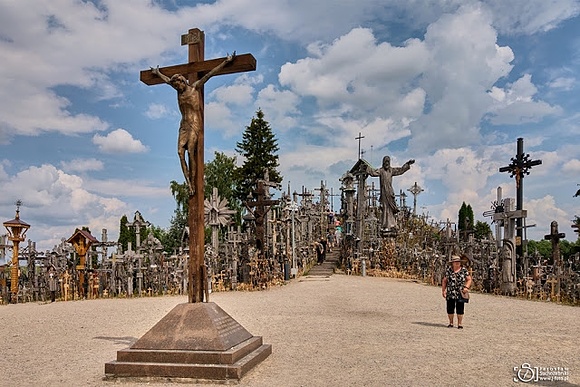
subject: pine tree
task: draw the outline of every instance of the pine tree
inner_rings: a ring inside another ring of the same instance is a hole
[[[236,144],[236,152],[244,157],[244,162],[242,166],[236,169],[235,177],[237,184],[235,195],[240,201],[245,201],[250,193],[252,192],[252,188],[258,179],[263,179],[265,171],[267,170],[270,182],[281,183],[283,179],[277,169],[279,165],[277,153],[279,149],[275,136],[268,122],[264,120],[264,113],[259,108],[255,116],[252,120],[250,125],[246,127],[241,141]]]
[[[137,249],[136,242],[136,232],[135,228],[128,225],[129,221],[126,215],[123,215],[120,221],[120,225],[118,243],[122,245],[123,251],[128,251],[128,242],[130,242],[133,250]],[[140,227],[140,237],[141,243],[148,237],[150,230],[145,226]]]
[[[472,207],[463,202],[458,215],[458,230],[460,231],[460,235],[463,235],[463,239],[467,241],[468,232],[473,232],[474,222],[474,215]]]
[[[128,242],[131,242],[132,246],[135,246],[135,235],[131,231],[127,225],[129,219],[124,214],[120,220],[120,225],[118,242],[122,247],[123,251],[127,251],[128,247]]]

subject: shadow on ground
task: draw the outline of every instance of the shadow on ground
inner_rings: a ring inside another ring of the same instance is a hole
[[[447,324],[439,323],[421,322],[412,322],[412,324],[420,325],[424,326],[437,327],[447,327]]]
[[[99,336],[95,336],[97,337],[93,337],[93,339],[105,340],[114,342],[116,344],[125,344],[130,346],[131,345],[135,343],[138,339],[134,337],[129,336],[121,337],[113,337]]]

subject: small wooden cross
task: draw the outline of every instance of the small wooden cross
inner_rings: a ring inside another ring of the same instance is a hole
[[[266,220],[265,218],[272,206],[279,204],[279,200],[269,199],[268,187],[277,187],[278,185],[269,181],[269,180],[266,174],[265,179],[258,180],[256,190],[254,191],[256,198],[255,200],[249,200],[245,203],[246,207],[252,214],[255,218],[255,225],[256,247],[263,255],[265,248],[265,232]]]
[[[544,236],[545,240],[551,240],[552,250],[553,263],[555,278],[556,294],[559,298],[560,294],[560,285],[561,280],[560,275],[561,266],[560,253],[560,248],[559,244],[561,239],[565,238],[565,233],[560,233],[558,229],[558,223],[555,221],[551,221],[551,233]],[[552,296],[554,293],[554,283],[552,286]]]
[[[200,302],[208,301],[207,282],[204,274],[205,270],[204,259],[204,169],[203,112],[203,86],[196,90],[200,102],[201,128],[197,138],[197,147],[194,155],[189,157],[195,157],[195,181],[191,182],[194,193],[188,198],[189,253],[188,269],[188,294],[190,303]],[[181,45],[188,45],[188,63],[158,69],[164,76],[169,77],[178,74],[187,77],[189,85],[200,79],[226,60],[226,58],[220,58],[209,60],[204,60],[205,38],[204,32],[196,28],[189,30],[188,34],[182,36]],[[234,60],[212,75],[220,75],[251,71],[256,70],[256,59],[250,54],[236,55]],[[148,85],[153,85],[165,83],[164,79],[158,76],[151,69],[141,71],[140,76],[141,81]]]

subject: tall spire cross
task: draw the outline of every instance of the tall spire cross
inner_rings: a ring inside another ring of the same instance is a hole
[[[515,177],[516,183],[516,210],[523,210],[523,177],[530,174],[529,170],[534,166],[541,165],[543,161],[539,160],[530,160],[530,154],[524,154],[523,138],[517,138],[517,152],[516,156],[511,158],[511,163],[504,167],[499,167],[499,172],[509,172],[511,177]],[[522,256],[522,244],[521,244],[523,232],[522,219],[518,218],[516,223],[517,233],[520,243],[517,250],[519,255]]]
[[[361,133],[360,131],[358,137],[355,137],[356,140],[358,140],[358,159],[362,158],[361,157],[361,140],[366,137],[364,136],[362,136]]]
[[[204,294],[207,301],[207,284],[204,277],[205,266],[204,261],[204,140],[203,121],[203,86],[195,90],[199,95],[201,118],[201,129],[197,139],[197,146],[195,154],[195,181],[190,182],[195,188],[195,193],[188,198],[189,253],[188,270],[188,294],[190,303],[204,302]],[[223,58],[204,60],[205,38],[204,32],[196,28],[189,30],[188,34],[182,35],[180,44],[188,46],[188,63],[158,69],[166,76],[171,77],[177,73],[187,77],[190,86],[227,59]],[[233,61],[213,75],[220,75],[251,71],[256,70],[256,59],[250,54],[236,55]],[[148,85],[153,85],[165,83],[165,81],[150,70],[140,71],[140,80]]]

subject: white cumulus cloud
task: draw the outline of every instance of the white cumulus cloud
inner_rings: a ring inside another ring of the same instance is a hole
[[[120,128],[111,132],[105,136],[95,134],[92,140],[95,145],[97,145],[100,151],[106,153],[142,153],[148,151],[149,148],[142,144],[141,141],[134,139],[130,133],[123,129]]]

